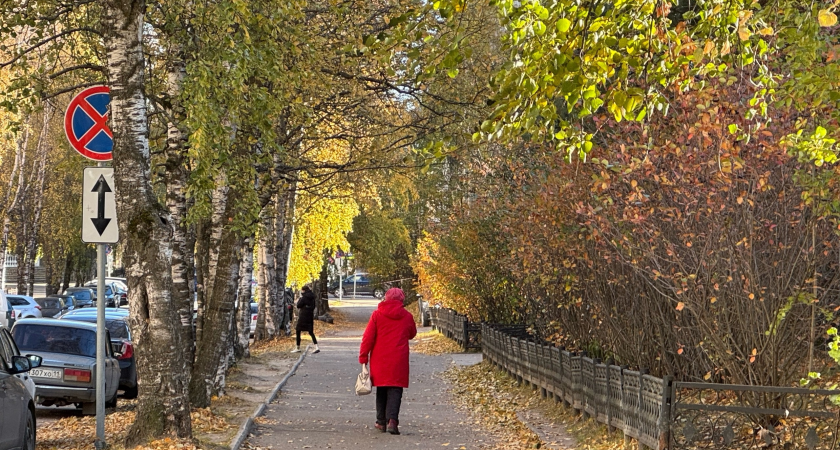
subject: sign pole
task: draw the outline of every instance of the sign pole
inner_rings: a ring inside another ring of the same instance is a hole
[[[95,449],[100,450],[106,448],[105,433],[105,359],[106,350],[105,303],[105,276],[106,254],[105,244],[99,243],[97,247],[97,339],[96,372],[96,434]],[[98,166],[103,167],[104,163],[99,161]]]
[[[96,435],[95,448],[98,450],[106,448],[105,435],[105,357],[106,351],[105,302],[105,244],[97,244],[97,273],[98,277],[97,290],[97,344],[96,367]]]
[[[82,242],[97,244],[97,307],[96,319],[97,332],[95,379],[96,430],[95,449],[100,450],[106,448],[105,434],[106,356],[108,343],[105,322],[105,310],[106,244],[119,242],[119,229],[117,223],[113,176],[113,168],[105,168],[105,162],[113,159],[113,134],[108,125],[110,94],[108,86],[93,86],[82,91],[71,100],[65,113],[64,126],[65,132],[71,147],[85,157],[98,162],[98,168],[89,167],[84,170],[83,193]]]

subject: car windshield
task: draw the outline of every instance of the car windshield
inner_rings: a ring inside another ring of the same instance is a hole
[[[84,290],[86,291],[76,291],[69,294],[73,296],[73,297],[79,300],[92,300],[91,294],[90,291]]]
[[[95,331],[70,327],[33,324],[19,324],[13,328],[14,339],[21,351],[47,352],[94,357],[96,353],[96,340]]]
[[[49,308],[51,309],[56,308],[60,308],[60,304],[58,299],[54,298],[39,298],[35,300],[38,304],[44,308]]]
[[[106,327],[109,331],[112,339],[129,339],[129,335],[126,322],[119,320],[110,320],[106,319]],[[73,316],[68,316],[66,319],[91,323],[96,323],[96,316]]]
[[[112,296],[113,294],[111,288],[108,286],[106,286],[105,293],[106,296]],[[89,288],[93,291],[94,295],[97,295],[97,287],[91,287]]]
[[[25,299],[21,297],[8,296],[9,303],[13,306],[30,306],[29,302]]]
[[[250,307],[251,314],[258,314],[258,310],[259,310],[258,304],[251,304]]]

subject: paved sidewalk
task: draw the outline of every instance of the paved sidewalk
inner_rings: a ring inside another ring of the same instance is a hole
[[[374,430],[375,410],[374,395],[358,397],[354,395],[355,379],[361,367],[356,361],[363,328],[378,301],[367,300],[345,301],[341,309],[351,321],[358,323],[358,329],[318,338],[322,351],[308,356],[288,383],[278,399],[266,410],[264,422],[255,429],[245,448],[284,449],[429,449],[433,448],[466,449],[493,448],[492,438],[482,431],[464,414],[457,412],[450,401],[445,381],[438,375],[453,364],[449,355],[431,356],[412,353],[410,386],[404,393],[400,419],[401,435],[395,436]]]

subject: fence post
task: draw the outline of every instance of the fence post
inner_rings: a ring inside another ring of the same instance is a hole
[[[643,420],[643,410],[644,402],[643,391],[644,375],[648,374],[649,370],[646,368],[639,368],[639,383],[638,402],[637,406],[638,410],[637,412],[638,416],[637,424],[640,432],[641,437],[643,427],[642,424]],[[646,448],[639,438],[638,441],[638,450],[643,450]]]
[[[670,409],[669,404],[671,388],[671,376],[665,375],[662,380],[663,386],[660,408],[660,414],[658,419],[657,428],[659,435],[659,446],[658,450],[664,450],[670,447]]]
[[[466,317],[464,317],[462,322],[463,330],[463,346],[465,353],[468,349],[469,345],[469,322]]]

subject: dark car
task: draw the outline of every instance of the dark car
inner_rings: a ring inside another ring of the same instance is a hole
[[[35,403],[23,381],[15,376],[29,371],[40,366],[40,358],[22,356],[10,333],[4,328],[0,327],[0,398],[2,406],[0,410],[0,450],[20,449],[31,450],[35,448],[36,432]]]
[[[67,311],[74,311],[77,307],[77,300],[71,295],[56,294],[49,297],[59,298],[63,300],[67,308]]]
[[[49,318],[58,316],[68,311],[70,307],[65,302],[65,298],[53,297],[45,297],[41,298],[35,298],[35,300],[41,307],[42,317]]]
[[[342,296],[352,295],[354,293],[364,295],[372,295],[377,298],[384,298],[385,289],[381,284],[372,281],[368,274],[355,274],[344,279],[341,286],[342,292]],[[339,282],[334,280],[328,287],[329,292],[338,295],[339,287]]]
[[[116,296],[115,291],[110,284],[105,284],[105,291],[104,295],[105,299],[106,307],[114,307],[118,306],[116,303]],[[94,299],[93,303],[95,306],[98,296],[97,291],[98,287],[94,285],[87,285],[86,287],[93,290]]]
[[[107,329],[110,335],[112,352],[119,363],[120,371],[119,389],[124,391],[124,397],[128,399],[135,399],[138,394],[136,363],[130,329],[128,325],[128,311],[124,309],[107,308],[105,316]],[[96,323],[97,318],[95,309],[88,308],[63,315],[60,319]]]
[[[73,296],[76,301],[76,308],[82,308],[92,306],[96,300],[95,293],[91,288],[85,287],[72,287],[65,290],[64,294]]]

